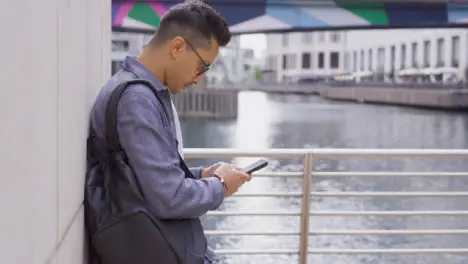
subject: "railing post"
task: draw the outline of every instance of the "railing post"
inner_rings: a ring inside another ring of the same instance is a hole
[[[300,234],[299,255],[299,264],[307,264],[308,254],[309,230],[310,203],[311,184],[312,170],[312,154],[309,152],[304,156],[303,173],[304,171],[303,182],[302,196],[301,207]]]

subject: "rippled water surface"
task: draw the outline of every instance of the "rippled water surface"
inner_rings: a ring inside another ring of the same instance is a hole
[[[239,95],[239,119],[231,122],[221,121],[182,120],[185,147],[239,148],[244,149],[290,148],[466,148],[468,140],[468,119],[465,114],[385,106],[366,105],[326,101],[316,97],[273,95],[245,91]],[[418,192],[455,191],[468,191],[468,179],[457,177],[313,177],[313,192],[369,191],[376,192],[395,191]],[[336,235],[330,236],[310,235],[309,249],[319,249],[438,248],[468,248],[468,235]],[[310,230],[417,229],[468,229],[467,217],[425,216],[311,216]],[[310,209],[318,211],[343,210],[398,210],[468,210],[468,198],[422,198],[356,197],[313,197]],[[402,159],[353,158],[349,159],[314,159],[313,171],[467,171],[468,165],[461,159],[406,158]],[[468,255],[408,254],[393,255],[389,254],[358,255],[310,254],[309,263],[319,264],[344,263],[349,264],[366,263],[413,264],[468,263]],[[299,216],[231,216],[227,217],[207,216],[202,219],[207,230],[282,231],[299,231]],[[298,249],[299,236],[215,236],[209,238],[212,247],[219,249],[246,249],[251,250]],[[283,198],[233,197],[226,199],[219,211],[300,211],[300,198]],[[301,178],[263,178],[257,177],[243,187],[240,193],[283,192],[300,192],[302,188]],[[227,263],[235,264],[262,263],[286,264],[297,263],[297,254],[284,255],[230,255],[225,258]],[[269,171],[302,171],[304,161],[298,159],[270,160]],[[218,160],[189,160],[192,165],[207,165]],[[232,161],[242,166],[248,164],[253,159],[238,158]]]

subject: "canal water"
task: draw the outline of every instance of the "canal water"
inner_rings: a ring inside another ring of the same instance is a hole
[[[182,120],[185,148],[235,148],[246,149],[291,148],[466,148],[468,144],[468,117],[461,113],[327,101],[315,96],[274,95],[257,92],[242,92],[239,96],[239,115],[237,121]],[[313,177],[313,192],[371,191],[404,191],[409,192],[468,191],[468,180],[460,177]],[[448,248],[468,248],[468,235],[335,235],[331,236],[310,236],[309,248],[337,249],[353,249]],[[468,219],[461,216],[446,217],[442,216],[362,216],[340,217],[313,216],[310,220],[310,230],[419,229],[468,229]],[[398,210],[468,210],[468,198],[457,198],[321,197],[311,199],[311,210],[357,210]],[[416,158],[394,159],[315,159],[313,165],[314,171],[390,171],[397,172],[420,171],[446,171],[455,172],[468,170],[467,160],[457,159],[428,159]],[[320,264],[360,264],[364,263],[413,264],[468,263],[468,255],[432,254],[317,255],[309,255],[309,263]],[[299,217],[271,216],[248,217],[244,216],[204,216],[203,221],[206,230],[283,231],[298,231]],[[298,247],[299,236],[219,236],[209,238],[211,246],[218,249],[289,249]],[[219,210],[234,211],[295,211],[300,210],[300,198],[231,197],[226,200]],[[246,193],[264,192],[301,192],[301,178],[255,178],[239,191]],[[239,264],[257,263],[268,264],[286,264],[297,263],[298,255],[238,255],[225,257],[226,263]],[[269,171],[302,171],[302,161],[298,159],[270,160]],[[189,160],[190,165],[208,165],[218,160]],[[228,161],[241,165],[247,165],[253,159],[237,159]]]

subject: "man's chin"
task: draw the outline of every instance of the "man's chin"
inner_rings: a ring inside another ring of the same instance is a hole
[[[191,84],[188,85],[186,85],[181,89],[184,90],[188,89],[194,86]]]

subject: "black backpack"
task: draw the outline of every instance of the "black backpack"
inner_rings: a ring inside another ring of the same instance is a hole
[[[105,115],[105,140],[98,138],[91,124],[87,144],[87,168],[85,186],[84,204],[86,229],[88,238],[89,264],[203,264],[207,246],[207,242],[200,219],[162,220],[154,217],[149,211],[138,181],[119,142],[116,124],[116,110],[118,101],[126,88],[133,84],[142,83],[152,90],[157,99],[162,103],[154,87],[148,81],[136,79],[122,83],[114,89],[107,104]],[[185,172],[186,177],[194,178],[184,161],[179,155],[181,169]]]

